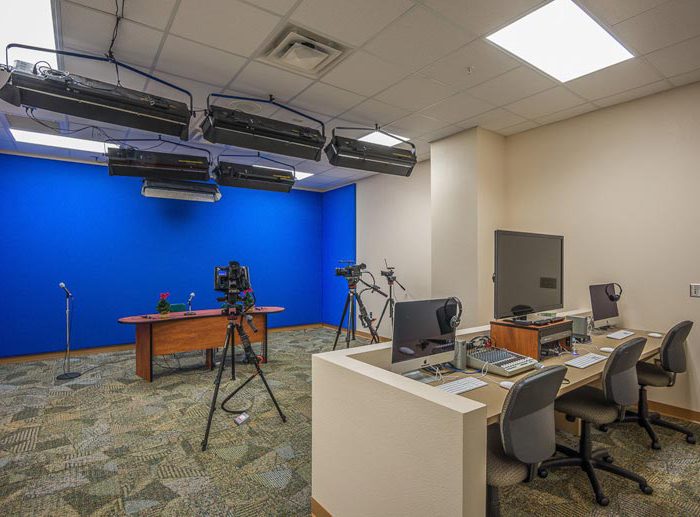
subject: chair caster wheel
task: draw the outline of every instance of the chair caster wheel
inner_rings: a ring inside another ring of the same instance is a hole
[[[609,456],[606,456],[602,459],[607,463],[612,464],[614,462],[614,458],[612,456],[608,455]]]
[[[598,425],[598,430],[602,432],[607,432],[609,429],[610,428],[606,425],[600,425],[599,427]]]
[[[643,493],[647,495],[651,495],[653,492],[653,488],[647,485],[641,485],[640,483],[640,488]]]
[[[690,444],[696,444],[696,437],[693,435],[689,435],[687,436],[686,437],[686,441]]]
[[[543,468],[539,468],[541,469],[538,469],[538,476],[542,478],[546,478],[548,475],[548,470]]]
[[[608,506],[610,501],[609,500],[607,497],[603,496],[598,496],[600,497],[596,497],[596,502],[597,500],[598,505],[603,506]]]
[[[651,448],[655,450],[659,450],[661,449],[661,445],[660,442],[656,441],[655,441],[651,443]]]

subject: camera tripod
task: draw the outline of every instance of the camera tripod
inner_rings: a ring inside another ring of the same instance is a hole
[[[361,298],[361,294],[366,290],[372,290],[386,297],[387,295],[381,291],[378,287],[371,285],[356,277],[347,278],[348,284],[348,292],[339,325],[338,326],[334,343],[333,350],[336,349],[346,315],[348,315],[348,323],[346,329],[346,348],[350,347],[350,341],[355,339],[356,325],[356,314],[355,303],[359,307],[360,315],[360,320],[365,328],[369,330],[371,337],[371,343],[379,343],[379,337],[376,330],[373,325],[373,321],[364,304]],[[358,294],[357,288],[359,282],[368,287]]]
[[[389,317],[393,326],[395,301],[394,292],[394,283],[398,285],[403,291],[406,291],[405,287],[397,280],[394,270],[394,267],[389,267],[387,263],[387,270],[382,270],[381,275],[387,278],[389,289],[389,294],[385,303],[377,324],[377,329],[379,329],[383,320],[383,319],[388,307],[389,311]]]
[[[247,379],[221,402],[221,409],[229,413],[236,414],[241,414],[246,411],[240,410],[232,410],[225,407],[225,404],[253,379],[259,375],[270,397],[276,408],[283,423],[286,422],[286,417],[282,411],[259,365],[259,361],[252,348],[249,337],[242,326],[244,317],[249,326],[257,333],[257,329],[253,325],[251,315],[241,314],[230,314],[228,317],[228,324],[223,353],[215,381],[215,388],[210,407],[204,438],[201,443],[202,451],[206,451],[212,421],[220,388],[221,380],[229,348],[233,346],[233,334],[234,330],[238,333],[246,355],[248,363],[252,363],[257,371]],[[231,350],[232,362],[235,362],[234,352],[235,351]]]

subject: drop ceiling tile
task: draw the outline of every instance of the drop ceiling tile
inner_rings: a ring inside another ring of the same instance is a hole
[[[585,100],[572,93],[562,86],[558,86],[505,106],[510,111],[529,119],[533,119],[579,105],[585,103]]]
[[[507,136],[526,131],[534,128],[539,126],[539,124],[533,121],[527,121],[522,123],[511,126],[498,131],[501,135]]]
[[[355,105],[360,103],[365,98],[357,94],[328,85],[320,83],[315,83],[292,101],[294,105],[305,109],[309,109],[321,112],[332,117],[340,114]]]
[[[543,116],[536,119],[535,121],[541,124],[547,124],[575,117],[582,114],[596,110],[598,107],[591,103],[586,103],[574,107],[565,109],[558,112]]]
[[[270,93],[280,100],[288,100],[299,93],[313,82],[312,80],[272,66],[253,61],[246,66],[236,78],[232,85],[236,89],[253,94],[259,97],[267,97]]]
[[[372,126],[376,124],[384,125],[403,117],[409,114],[409,110],[396,107],[373,99],[369,99],[343,114],[343,117],[351,121],[366,125]]]
[[[657,81],[661,78],[660,74],[649,65],[639,59],[631,59],[565,83],[568,89],[589,100],[593,100],[613,95],[634,88]]]
[[[282,108],[280,108],[272,114],[272,118],[294,124],[316,128],[319,125],[314,121],[306,118]],[[325,124],[329,122],[332,117],[306,109],[301,109],[295,106],[290,106],[294,109],[296,109],[315,119],[319,120]]]
[[[638,15],[668,1],[666,0],[579,0],[580,5],[589,11],[594,17],[609,25],[614,25],[634,16]]]
[[[373,128],[374,124],[360,124],[344,119],[336,118],[326,123],[326,134],[328,138],[330,138],[334,129],[346,127],[355,128]],[[372,132],[374,129],[369,129],[365,130],[343,130],[339,133],[352,139],[358,139]],[[327,163],[327,158],[324,153],[323,161]]]
[[[408,0],[354,0],[350,1],[340,0],[304,0],[291,15],[291,20],[308,28],[322,33],[331,38],[353,46],[360,46],[411,7],[413,3]]]
[[[64,58],[64,65],[62,69],[71,73],[92,79],[94,79],[113,84],[117,84],[117,77],[114,64],[66,56]],[[140,75],[126,69],[120,68],[119,77],[121,85],[127,88],[142,91],[148,79]],[[77,49],[65,49],[75,51]]]
[[[329,163],[317,162],[310,160],[305,160],[295,165],[296,171],[310,173],[316,175],[327,171],[333,167]]]
[[[392,123],[390,127],[397,130],[397,134],[404,137],[415,138],[431,133],[446,126],[445,122],[437,119],[426,116],[422,114],[415,113]]]
[[[441,128],[435,131],[430,132],[421,136],[419,140],[423,141],[432,142],[442,139],[457,133],[464,131],[464,129],[458,126],[454,125],[449,125]]]
[[[474,97],[466,92],[461,92],[446,99],[421,111],[422,114],[438,119],[446,123],[455,123],[488,111],[495,107],[488,102]]]
[[[422,75],[462,89],[474,86],[519,66],[519,62],[497,47],[484,40],[476,40],[428,67],[420,72]]]
[[[700,34],[700,3],[696,0],[672,0],[664,3],[639,15],[626,20],[614,26],[613,33],[624,43],[642,54],[646,54]]]
[[[212,104],[232,109],[236,109],[248,113],[265,117],[277,118],[272,115],[282,110],[286,113],[290,113],[273,104],[262,102],[265,97],[256,96],[252,97],[249,93],[243,92],[236,90],[228,89],[223,92],[224,95],[252,98],[261,98],[260,102],[249,100],[221,98],[212,97]]]
[[[61,21],[63,46],[103,56],[108,50],[114,26],[115,18],[111,15],[64,1],[61,4]],[[128,64],[151,67],[163,36],[162,32],[128,20],[123,20],[120,24],[118,36],[113,50],[116,58]]]
[[[249,57],[266,39],[282,18],[237,0],[208,0],[205,8],[200,0],[182,0],[170,30],[171,33],[230,52]]]
[[[700,36],[699,36],[649,54],[645,58],[658,70],[667,77],[671,77],[692,71],[696,69],[700,68]]]
[[[424,0],[425,4],[434,9],[451,21],[460,25],[470,33],[476,35],[486,34],[523,16],[536,7],[546,2],[540,0]]]
[[[672,83],[676,86],[681,86],[699,81],[700,81],[700,69],[693,71],[688,73],[675,76],[669,79],[671,83]]]
[[[296,0],[246,0],[250,3],[256,6],[273,12],[282,15],[286,14],[294,5],[296,2]]]
[[[495,106],[502,106],[513,102],[547,89],[557,85],[554,81],[535,71],[525,66],[521,66],[485,82],[468,90],[471,95],[489,102]]]
[[[458,126],[464,129],[469,129],[477,126],[496,132],[504,128],[513,126],[526,121],[526,119],[507,110],[501,108],[497,108],[487,112],[457,123]]]
[[[398,107],[406,109],[410,111],[415,111],[437,102],[455,93],[456,89],[455,87],[445,85],[436,81],[418,75],[414,75],[405,79],[388,89],[377,95],[376,99]]]
[[[211,93],[218,92],[221,89],[213,85],[191,80],[157,70],[153,73],[158,78],[178,86],[190,92],[193,96],[195,110],[205,109],[207,96]],[[152,80],[148,82],[145,92],[160,96],[187,103],[189,103],[189,99],[185,94]]]
[[[388,61],[400,64],[415,70],[431,63],[448,54],[468,42],[475,37],[462,30],[458,29],[431,11],[421,6],[416,6],[403,16],[395,21],[364,47],[366,50]]]
[[[123,15],[125,19],[135,21],[164,31],[167,24],[176,0],[139,0],[137,1],[125,1],[124,6]],[[81,4],[87,7],[100,10],[112,15],[116,14],[115,0],[71,0],[71,2]],[[121,8],[122,2],[119,2],[121,13]]]
[[[369,53],[358,50],[325,75],[321,81],[366,96],[371,96],[395,83],[408,74],[407,70],[403,67],[386,62]]]
[[[666,80],[659,81],[636,88],[631,89],[615,95],[595,100],[595,104],[602,107],[610,106],[616,104],[625,102],[657,93],[671,88],[673,86]]]
[[[190,41],[170,34],[166,40],[161,51],[156,67],[160,70],[173,74],[209,84],[224,86],[229,82],[245,63],[244,58]]]

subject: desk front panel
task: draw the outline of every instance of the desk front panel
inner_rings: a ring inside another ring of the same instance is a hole
[[[207,349],[220,347],[224,345],[228,321],[226,317],[222,316],[186,319],[179,319],[171,321],[162,321],[152,325],[152,345],[153,355],[163,355],[186,351]],[[255,333],[249,328],[245,329],[253,343],[262,342],[265,338],[266,331],[265,314],[253,314],[253,321],[259,332]],[[236,336],[235,343],[240,344],[240,338]]]

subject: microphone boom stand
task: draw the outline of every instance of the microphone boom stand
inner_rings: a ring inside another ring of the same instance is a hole
[[[81,376],[81,372],[70,372],[70,351],[71,329],[71,302],[72,296],[67,290],[65,294],[66,306],[65,312],[66,316],[66,352],[64,358],[64,363],[63,368],[64,372],[56,377],[56,380],[68,380],[77,378]]]

